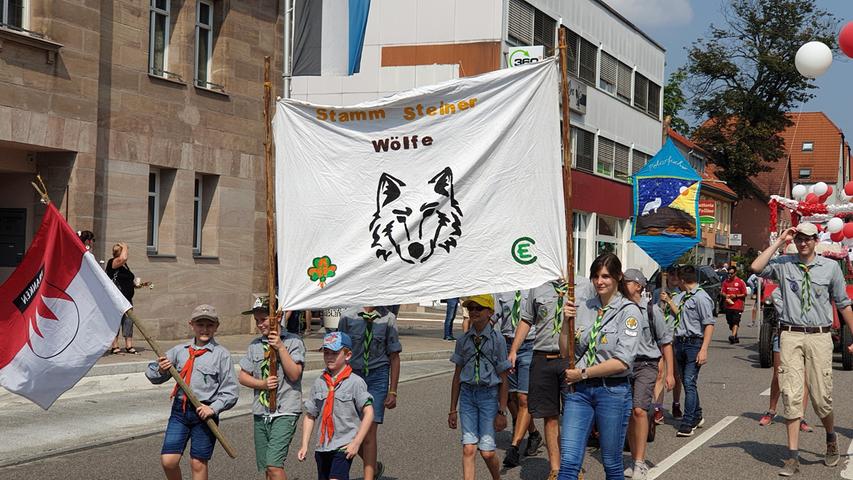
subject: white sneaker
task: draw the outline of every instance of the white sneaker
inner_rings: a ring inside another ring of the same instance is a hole
[[[634,469],[631,467],[629,467],[624,470],[624,477],[627,478],[632,478],[633,476]]]
[[[633,471],[633,477],[632,475],[633,480],[647,480],[648,474],[650,469],[644,461],[642,462],[636,462]]]

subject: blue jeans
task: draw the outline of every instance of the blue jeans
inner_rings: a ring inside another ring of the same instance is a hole
[[[446,315],[444,325],[444,337],[446,338],[452,336],[453,323],[456,313],[459,302],[458,298],[446,299]]]
[[[368,392],[373,397],[374,423],[381,424],[384,422],[385,401],[389,390],[390,366],[387,364],[380,366],[370,368],[367,376],[363,375],[363,370],[353,370],[353,372],[364,380],[367,385]]]
[[[624,480],[624,470],[622,453],[632,406],[632,390],[629,382],[614,384],[607,384],[607,379],[592,379],[586,382],[575,384],[574,392],[562,391],[563,411],[561,422],[560,443],[561,456],[558,480],[577,479],[584,460],[586,446],[593,424],[598,427],[603,466],[608,480]]]
[[[684,389],[685,397],[682,424],[692,427],[701,419],[703,415],[698,392],[698,379],[700,367],[696,362],[696,358],[701,348],[702,342],[702,337],[689,337],[687,338],[680,338],[676,341],[675,350],[675,358]]]
[[[462,433],[462,444],[477,444],[479,451],[494,451],[496,447],[494,422],[498,409],[498,386],[474,386],[462,383],[461,387],[459,404],[458,408]]]

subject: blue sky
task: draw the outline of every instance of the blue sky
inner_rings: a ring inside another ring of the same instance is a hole
[[[695,39],[706,36],[711,23],[722,24],[721,7],[729,0],[605,0],[666,48],[666,77],[675,69],[686,63],[686,47],[690,46]],[[839,52],[828,72],[816,80],[818,89],[812,91],[816,97],[801,107],[803,111],[823,111],[839,126],[849,141],[853,138],[853,60]],[[818,7],[834,14],[840,22],[839,28],[853,19],[853,0],[817,0]]]

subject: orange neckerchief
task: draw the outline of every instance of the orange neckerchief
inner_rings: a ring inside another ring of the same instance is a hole
[[[200,356],[209,351],[205,348],[195,349],[191,344],[188,348],[189,356],[187,361],[180,372],[180,376],[188,386],[190,385],[193,369],[195,358]],[[171,394],[170,398],[174,398],[178,392],[179,386],[176,384]],[[186,411],[187,397],[185,393],[182,404],[183,411]]]
[[[322,414],[320,430],[320,439],[318,445],[321,445],[331,440],[334,433],[334,426],[333,413],[335,394],[335,388],[344,380],[349,377],[352,372],[351,366],[348,363],[341,372],[336,377],[332,377],[328,371],[324,371],[323,378],[329,388],[329,392]]]

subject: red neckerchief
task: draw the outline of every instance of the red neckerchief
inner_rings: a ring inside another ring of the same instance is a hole
[[[180,372],[180,376],[189,387],[190,385],[195,358],[200,356],[209,351],[205,348],[195,349],[191,344],[188,348],[189,356],[187,361]],[[179,386],[176,384],[171,394],[170,398],[174,398],[178,391]],[[187,397],[185,393],[182,404],[183,411],[186,411]]]
[[[335,389],[340,383],[351,375],[352,371],[351,366],[347,364],[341,372],[337,376],[333,377],[328,371],[324,371],[323,378],[329,389],[329,393],[323,410],[321,420],[319,446],[332,439],[334,432],[334,425],[333,412],[335,396]]]

